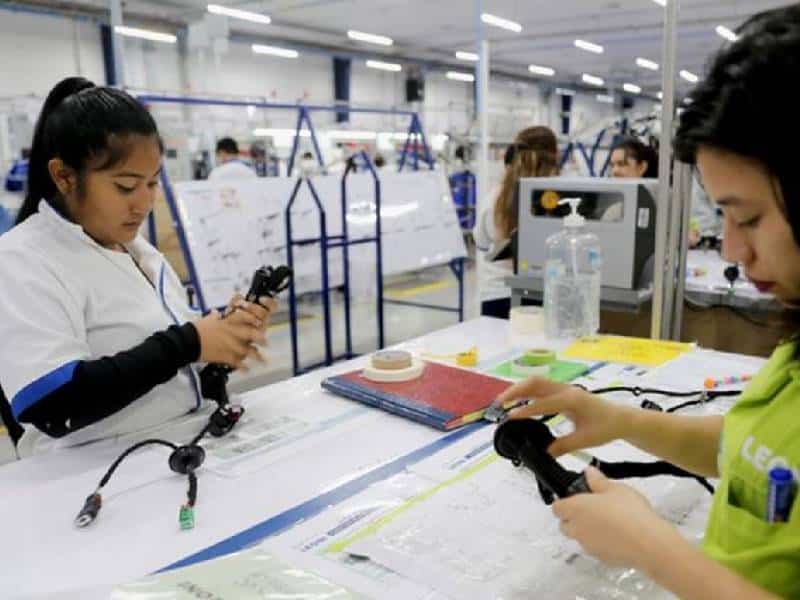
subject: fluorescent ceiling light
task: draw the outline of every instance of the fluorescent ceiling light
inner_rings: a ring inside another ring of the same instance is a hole
[[[453,80],[467,82],[474,82],[475,78],[473,74],[453,71],[449,71],[445,74],[447,78]]]
[[[725,39],[729,41],[734,42],[738,40],[739,36],[734,32],[730,29],[722,25],[720,25],[715,28],[716,33]]]
[[[601,78],[593,75],[587,74],[582,74],[582,82],[599,87],[604,85],[605,81]]]
[[[637,67],[638,66],[646,69],[655,71],[659,69],[659,64],[653,61],[644,58],[638,57],[636,60]]]
[[[299,54],[297,51],[289,49],[272,46],[256,44],[252,44],[252,51],[257,54],[262,54],[282,57],[287,58],[298,58]]]
[[[596,96],[596,100],[601,103],[609,104],[613,104],[614,100],[613,96],[605,94],[599,94],[597,95]]]
[[[132,37],[154,41],[169,43],[176,43],[177,39],[175,35],[163,33],[142,29],[124,26],[115,26],[114,29],[115,33],[130,37]]]
[[[377,134],[375,131],[355,130],[332,130],[326,133],[330,139],[357,140],[373,140],[377,138]]]
[[[232,8],[214,4],[209,4],[207,7],[208,12],[248,21],[263,24],[268,24],[272,22],[269,16],[258,13]]]
[[[374,60],[366,60],[366,66],[370,68],[388,71],[394,72],[398,72],[402,71],[402,65],[395,63],[391,63]]]
[[[663,100],[663,92],[659,91],[657,94],[657,98],[660,100]]]
[[[571,89],[558,87],[555,89],[555,93],[559,95],[566,96],[574,96],[576,95],[576,91]]]
[[[696,83],[700,80],[698,76],[686,70],[681,70],[680,75],[683,79],[691,83]]]
[[[636,94],[640,94],[642,90],[643,89],[639,86],[631,83],[624,83],[623,86],[623,90],[630,93]]]
[[[391,38],[384,36],[367,33],[355,30],[348,30],[347,35],[350,39],[363,42],[386,46],[390,46],[394,43]]]
[[[522,30],[521,24],[487,13],[482,13],[481,18],[482,22],[500,28],[511,31],[519,34]]]
[[[542,66],[530,64],[529,67],[529,71],[532,73],[545,76],[551,76],[555,75],[555,70],[549,67]]]
[[[578,48],[590,52],[597,54],[603,54],[604,50],[603,46],[579,39],[574,40],[574,45]]]
[[[663,7],[665,7],[667,3],[667,0],[652,0],[657,4],[658,4]]]
[[[254,136],[265,137],[295,136],[296,130],[287,128],[283,129],[277,128],[257,128],[252,131]],[[310,132],[307,130],[300,130],[300,137],[310,137]]]
[[[457,59],[466,61],[470,61],[474,62],[479,60],[478,54],[469,52],[461,51],[455,51],[455,55]]]

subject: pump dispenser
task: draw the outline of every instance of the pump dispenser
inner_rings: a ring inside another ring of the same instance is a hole
[[[544,288],[545,327],[548,338],[575,338],[595,336],[599,329],[600,296],[602,263],[602,254],[598,237],[586,230],[586,218],[578,212],[582,198],[565,198],[558,204],[569,204],[571,211],[563,220],[563,229],[546,239],[546,254]]]

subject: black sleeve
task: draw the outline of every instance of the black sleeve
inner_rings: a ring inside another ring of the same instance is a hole
[[[187,323],[182,326],[173,326],[152,335],[139,345],[111,356],[89,361],[82,361],[76,366],[72,380],[42,398],[19,415],[19,421],[29,423],[51,437],[61,437],[116,413],[158,385],[168,381],[176,375],[178,370],[197,360],[200,353],[200,340],[194,324]]]

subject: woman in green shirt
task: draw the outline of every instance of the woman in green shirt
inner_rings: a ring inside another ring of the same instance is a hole
[[[621,439],[700,475],[719,478],[702,550],[683,538],[675,527],[658,516],[643,496],[626,485],[609,481],[593,468],[587,473],[592,492],[557,501],[553,506],[564,534],[579,541],[586,550],[608,564],[633,566],[682,598],[748,600],[781,597],[800,598],[800,498],[796,499],[786,522],[766,521],[768,471],[776,466],[789,467],[800,478],[800,344],[797,340],[781,345],[726,416],[682,416],[619,406],[575,388],[533,378],[512,388],[500,400],[533,397],[536,401],[514,413],[514,419],[562,412],[575,424],[573,433],[557,439],[548,450],[555,456]],[[800,76],[800,5],[758,14],[738,29],[738,40],[724,47],[713,62],[707,78],[690,93],[692,101],[684,110],[675,143],[677,157],[696,166],[705,189],[724,215],[724,257],[742,265],[755,285],[789,306],[800,306],[800,167],[794,145],[800,137],[800,93],[796,86]]]

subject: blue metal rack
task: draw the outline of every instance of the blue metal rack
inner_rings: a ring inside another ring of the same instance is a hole
[[[385,299],[383,289],[383,276],[381,230],[381,193],[380,180],[368,156],[362,151],[358,156],[371,172],[375,185],[376,223],[374,237],[352,240],[348,240],[347,221],[347,177],[353,170],[355,162],[351,161],[343,174],[341,186],[342,235],[328,236],[326,214],[313,183],[308,178],[300,177],[294,188],[285,212],[287,240],[287,263],[293,268],[295,246],[319,243],[320,248],[324,328],[325,332],[325,359],[320,363],[301,368],[299,364],[298,347],[297,297],[294,280],[290,280],[289,295],[290,324],[292,340],[293,372],[297,374],[353,356],[350,293],[349,247],[357,244],[376,243],[376,268],[378,345],[381,349],[385,344],[384,303],[390,303],[459,313],[459,320],[463,322],[463,286],[464,258],[456,259],[448,264],[459,282],[459,306],[455,308],[397,300]],[[318,111],[371,114],[390,114],[411,117],[408,133],[401,155],[398,171],[402,171],[408,162],[415,171],[419,168],[420,158],[431,170],[435,166],[418,114],[414,112],[388,109],[358,108],[340,105],[332,106],[289,104],[164,95],[139,95],[138,100],[142,103],[165,103],[210,106],[236,106],[298,111],[294,141],[287,171],[292,175],[299,146],[300,134],[304,127],[308,129],[318,164],[324,169],[324,164],[310,112]],[[344,265],[345,353],[340,356],[333,356],[331,329],[330,288],[328,269],[328,250],[342,247]],[[180,218],[173,190],[166,170],[161,171],[161,181],[165,197],[184,258],[198,307],[205,313],[211,307],[207,306],[183,225]],[[320,217],[320,237],[294,240],[292,236],[291,209],[303,184],[308,186]],[[148,232],[152,243],[156,246],[157,234],[154,216],[151,212],[148,223]]]
[[[382,252],[380,211],[381,201],[380,181],[366,153],[361,152],[360,156],[369,169],[374,181],[376,214],[375,228],[373,237],[350,240],[348,235],[347,214],[347,178],[354,169],[355,161],[351,158],[342,176],[340,205],[342,221],[342,234],[330,236],[327,232],[327,215],[311,180],[304,177],[299,178],[294,188],[285,212],[288,267],[294,268],[294,247],[319,243],[320,249],[325,357],[323,361],[304,367],[299,366],[299,341],[296,302],[297,297],[294,278],[290,281],[289,294],[293,373],[298,375],[321,366],[327,366],[338,360],[349,359],[357,355],[353,352],[350,291],[349,247],[356,245],[375,243],[376,247],[376,277],[377,299],[378,347],[384,347],[384,332]],[[330,307],[330,294],[331,290],[328,269],[328,250],[342,247],[343,263],[343,289],[345,328],[345,353],[340,355],[333,355]],[[318,212],[320,223],[319,237],[294,239],[291,212],[301,186],[305,183],[308,187]]]

